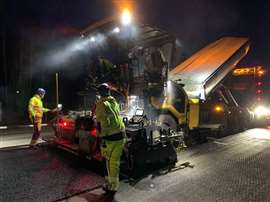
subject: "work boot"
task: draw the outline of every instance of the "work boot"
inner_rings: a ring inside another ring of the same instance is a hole
[[[43,137],[39,137],[37,141],[37,143],[41,143],[44,142],[42,138]]]
[[[102,190],[107,193],[107,192],[111,192],[110,191],[108,188],[108,187],[106,183],[102,185]]]
[[[105,194],[106,202],[116,202],[114,198],[116,191],[107,190]]]

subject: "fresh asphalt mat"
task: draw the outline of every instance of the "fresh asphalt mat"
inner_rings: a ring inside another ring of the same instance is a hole
[[[0,151],[0,201],[21,201],[19,202],[28,201],[59,201],[84,192],[97,188],[103,184],[103,177],[95,173],[100,168],[96,165],[91,165],[92,162],[86,161],[66,152],[50,146],[42,146],[35,150],[26,147],[9,149]],[[88,167],[95,167],[92,169]]]

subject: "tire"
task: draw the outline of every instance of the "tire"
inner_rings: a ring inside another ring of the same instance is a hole
[[[218,138],[226,137],[227,136],[232,134],[235,126],[234,127],[234,123],[231,117],[225,116],[224,117],[219,128],[218,133]]]

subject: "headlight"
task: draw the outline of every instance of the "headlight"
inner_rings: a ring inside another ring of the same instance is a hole
[[[269,109],[265,108],[267,107],[261,106],[259,106],[255,108],[254,112],[257,117],[267,116],[265,115],[269,114]]]

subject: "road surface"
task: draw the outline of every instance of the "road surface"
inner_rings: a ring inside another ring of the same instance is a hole
[[[197,201],[269,201],[270,197],[270,130],[264,129],[251,129],[244,132],[219,139],[212,139],[207,143],[190,148],[185,151],[181,151],[178,155],[179,163],[188,161],[195,166],[192,168],[188,167],[167,172],[163,170],[156,171],[135,181],[121,180],[120,188],[116,196],[116,201],[133,202],[139,202],[150,201],[154,202]],[[21,149],[0,150],[0,175],[1,179],[0,188],[0,201],[94,201],[105,201],[101,188],[95,188],[103,183],[103,179],[96,166],[87,161],[81,159],[48,145],[44,145],[37,150]]]

